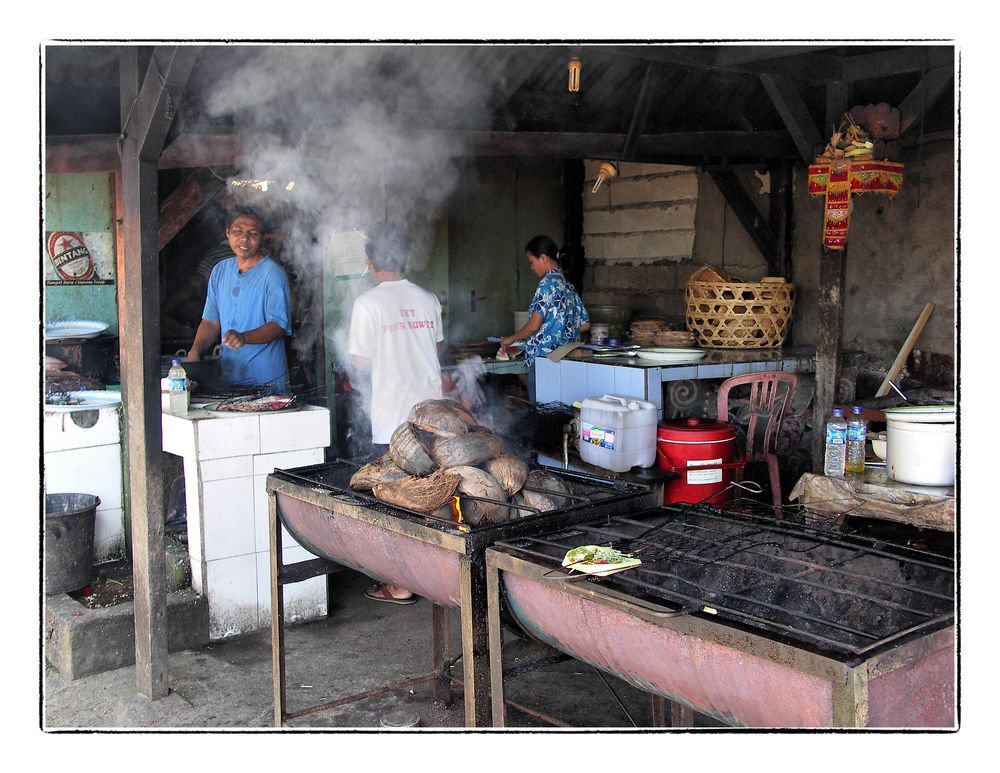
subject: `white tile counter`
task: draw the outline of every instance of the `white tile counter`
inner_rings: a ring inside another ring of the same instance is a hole
[[[95,516],[94,561],[99,562],[121,555],[124,550],[125,534],[123,513],[121,436],[120,427],[120,403],[91,411],[67,412],[45,411],[43,420],[44,484],[46,493],[81,493],[97,496],[100,500]]]
[[[163,413],[163,451],[183,457],[186,495],[188,539],[194,589],[209,598],[210,638],[217,639],[270,626],[268,504],[264,479],[276,468],[287,469],[324,462],[324,451],[330,444],[330,420],[328,409],[309,405],[298,411],[220,417],[193,408],[185,418]],[[288,620],[316,619],[327,614],[326,577],[320,576],[285,587],[285,612]],[[314,558],[283,529],[283,561],[288,564]]]

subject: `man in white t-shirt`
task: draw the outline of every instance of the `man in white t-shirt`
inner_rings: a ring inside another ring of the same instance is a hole
[[[372,442],[377,453],[384,453],[394,430],[406,420],[411,408],[423,400],[440,398],[442,394],[439,344],[444,341],[440,303],[436,296],[404,278],[411,250],[409,236],[404,229],[394,223],[379,223],[370,229],[365,247],[368,267],[378,284],[355,300],[352,311],[348,347],[355,368],[371,374],[371,414]],[[409,590],[390,585],[374,585],[365,594],[374,600],[405,604],[414,603],[415,599]]]

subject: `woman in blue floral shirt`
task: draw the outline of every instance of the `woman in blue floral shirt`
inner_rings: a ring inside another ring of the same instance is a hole
[[[536,358],[543,357],[561,345],[577,340],[579,332],[589,330],[589,317],[577,292],[567,280],[560,265],[558,248],[552,239],[540,234],[529,241],[525,249],[531,270],[541,279],[529,307],[530,316],[527,323],[512,335],[501,338],[501,346],[505,347],[516,341],[525,340],[525,362],[532,367]]]

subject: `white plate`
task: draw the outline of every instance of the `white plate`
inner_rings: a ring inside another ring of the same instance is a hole
[[[108,328],[109,324],[96,321],[83,320],[79,321],[70,321],[46,324],[45,335],[46,340],[75,339],[89,339],[98,336]]]
[[[93,410],[115,406],[121,403],[121,393],[113,391],[91,390],[68,392],[70,397],[83,400],[81,404],[65,405],[55,405],[43,404],[44,412],[51,413],[74,412],[80,411]]]
[[[653,361],[664,363],[684,363],[697,361],[705,357],[707,352],[701,349],[656,347],[658,348],[652,348],[640,349],[635,355],[644,360]]]

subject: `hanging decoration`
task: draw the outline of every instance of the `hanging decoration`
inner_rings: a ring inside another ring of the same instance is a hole
[[[825,196],[823,246],[830,249],[844,249],[847,240],[852,203],[852,195],[871,192],[894,196],[902,188],[904,164],[886,161],[875,161],[873,157],[874,144],[867,133],[847,114],[845,123],[834,133],[824,151],[809,168],[808,189],[811,196]]]

